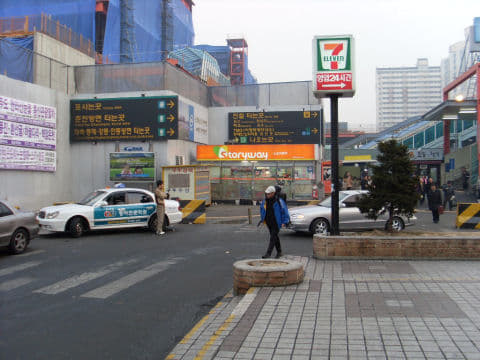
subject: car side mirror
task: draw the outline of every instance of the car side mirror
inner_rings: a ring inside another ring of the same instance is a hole
[[[346,203],[340,203],[340,207],[344,208],[347,207]]]
[[[97,205],[97,207],[103,207],[108,206],[108,203],[105,201],[100,201]]]

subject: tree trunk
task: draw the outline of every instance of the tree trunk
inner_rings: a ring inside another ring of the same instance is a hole
[[[386,230],[389,232],[393,232],[392,226],[393,222],[393,207],[390,206],[388,210],[389,216],[388,220],[387,221],[387,225]]]

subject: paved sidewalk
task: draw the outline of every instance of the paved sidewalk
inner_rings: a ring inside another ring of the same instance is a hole
[[[470,359],[480,359],[480,261],[454,261],[320,260],[304,257],[286,256],[305,265],[305,282],[295,286],[272,288],[252,288],[244,297],[228,294],[196,325],[172,351],[166,359]]]

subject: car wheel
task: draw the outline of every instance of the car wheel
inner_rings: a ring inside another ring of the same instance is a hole
[[[29,235],[27,231],[23,229],[17,229],[13,234],[10,241],[9,247],[10,251],[14,254],[18,254],[22,253],[27,249],[28,243]]]
[[[392,230],[396,232],[398,232],[402,231],[405,227],[405,225],[403,221],[400,217],[393,217],[392,222]]]
[[[325,219],[317,219],[312,223],[311,228],[313,234],[320,234],[325,235],[328,233],[329,229],[329,224],[327,220]]]
[[[80,217],[76,217],[69,221],[68,231],[72,237],[77,238],[81,236],[82,236],[86,229],[83,219],[79,218]]]
[[[149,230],[155,233],[157,228],[157,216],[155,213],[150,219],[148,226]]]

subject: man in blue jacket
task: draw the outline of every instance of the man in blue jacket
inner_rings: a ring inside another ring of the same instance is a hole
[[[278,235],[281,227],[289,223],[290,219],[286,203],[282,198],[275,196],[276,190],[274,186],[269,186],[265,191],[265,197],[260,206],[261,221],[267,224],[270,234],[270,242],[266,253],[261,258],[269,258],[275,246],[277,253],[275,258],[281,258],[282,253],[279,236]]]

